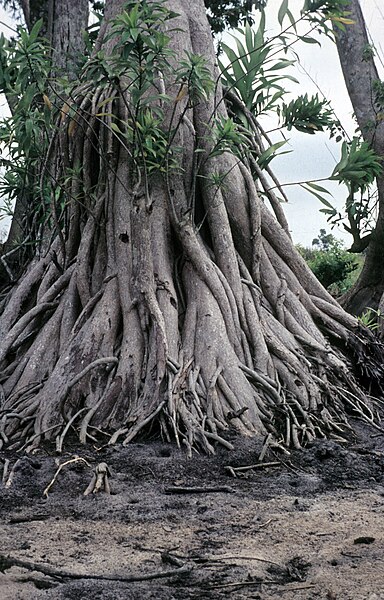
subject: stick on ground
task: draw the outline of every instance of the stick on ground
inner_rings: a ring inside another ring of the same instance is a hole
[[[157,571],[145,574],[129,574],[125,576],[113,575],[86,574],[72,573],[46,565],[18,559],[0,554],[0,574],[14,566],[20,567],[32,571],[36,571],[55,579],[79,579],[130,582],[150,580],[188,574],[192,569],[192,565],[185,565],[176,569],[165,571]]]
[[[164,492],[167,494],[182,494],[205,493],[217,493],[219,492],[232,493],[235,491],[231,487],[227,486],[207,487],[190,487],[173,486],[165,488]]]

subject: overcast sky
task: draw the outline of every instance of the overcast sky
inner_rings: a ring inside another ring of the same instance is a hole
[[[352,118],[352,108],[345,88],[335,45],[323,35],[319,39],[322,45],[302,44],[296,47],[301,63],[293,73],[300,81],[300,85],[291,84],[292,98],[308,91],[309,95],[320,91],[330,100],[339,119],[349,134],[353,134],[355,127]],[[311,180],[316,180],[330,175],[339,159],[340,149],[334,141],[326,134],[307,135],[289,132],[290,148],[293,152],[277,158],[272,163],[273,168],[282,183]],[[289,198],[289,203],[285,205],[286,212],[291,229],[294,241],[309,246],[321,228],[330,229],[325,217],[319,210],[322,206],[315,197],[307,193],[298,186],[287,186],[285,190]],[[384,52],[380,40],[384,40],[384,0],[361,0],[365,19],[379,56],[384,61]],[[269,0],[267,10],[267,26],[271,35],[278,32],[277,15],[282,0]],[[335,198],[337,206],[341,209],[346,196],[346,190],[332,181],[323,185],[331,191]],[[289,0],[290,10],[298,16],[304,0]],[[332,231],[337,237],[344,240],[347,246],[350,240],[348,235],[340,228]],[[0,8],[0,20],[12,26],[12,19]],[[11,33],[5,26],[0,23],[0,29],[7,36]],[[5,222],[0,220],[0,231],[4,230]],[[382,66],[379,62],[378,66],[384,79]],[[3,102],[2,111],[6,108]]]
[[[324,36],[319,36],[320,46],[312,44],[299,44],[296,49],[300,57],[301,68],[299,64],[297,70],[292,72],[300,81],[300,86],[292,84],[291,89],[294,97],[306,92],[315,94],[320,91],[329,99],[336,114],[349,135],[354,135],[355,125],[352,116],[353,110],[346,90],[335,44]],[[291,147],[295,151],[275,159],[272,164],[282,183],[306,180],[314,180],[329,176],[340,158],[340,146],[330,139],[328,134],[306,135],[290,131],[289,135]],[[310,246],[313,238],[317,236],[320,228],[330,229],[325,216],[318,210],[323,207],[318,200],[298,186],[289,186],[285,190],[290,200],[285,209],[295,242]],[[384,39],[384,0],[360,0],[369,33],[374,41],[379,58],[384,61],[383,47],[379,41]],[[334,182],[320,184],[330,190],[336,200],[336,204],[341,210],[346,196],[346,188]],[[271,32],[278,31],[272,27],[282,0],[269,0],[267,11],[267,24],[271,23]],[[350,236],[340,227],[333,230],[335,236],[345,241],[346,245],[351,244]],[[290,0],[289,7],[297,17],[303,4],[303,0]],[[379,59],[378,67],[380,75],[384,78],[382,65]]]

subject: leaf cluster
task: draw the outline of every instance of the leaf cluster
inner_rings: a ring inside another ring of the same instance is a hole
[[[49,74],[51,66],[49,58],[49,48],[47,43],[38,36],[43,22],[38,21],[29,34],[24,28],[19,27],[19,36],[17,40],[7,41],[2,34],[0,38],[0,91],[6,95],[13,114],[0,123],[0,140],[3,150],[0,162],[5,171],[0,181],[0,194],[3,198],[3,213],[9,211],[9,202],[22,194],[25,197],[42,195],[36,174],[48,143],[53,121],[52,103],[49,98]]]
[[[366,327],[372,331],[377,331],[379,328],[383,319],[383,315],[380,310],[381,309],[376,310],[368,306],[359,317],[358,315],[358,320],[362,325]]]
[[[349,18],[350,13],[348,10],[349,0],[305,0],[303,8],[301,12],[310,23],[317,28],[318,31],[332,38],[334,37],[333,27],[344,31],[346,26],[353,24],[353,20]],[[331,22],[331,27],[328,23]]]
[[[287,73],[280,73],[295,62],[284,58],[275,58],[276,50],[276,44],[265,39],[265,15],[262,13],[258,29],[254,31],[249,24],[237,29],[238,36],[232,36],[236,44],[236,51],[223,42],[221,45],[229,64],[219,61],[224,86],[236,92],[246,107],[256,116],[276,109],[277,103],[284,95],[286,91],[282,85],[283,80],[298,81]]]
[[[369,185],[373,183],[376,177],[382,173],[382,160],[370,146],[368,142],[362,141],[355,137],[351,142],[343,142],[341,150],[341,158],[339,162],[335,167],[331,177],[333,179],[345,183],[352,192],[361,191],[365,191]]]
[[[169,27],[169,22],[178,14],[168,9],[164,0],[153,2],[146,0],[140,2],[129,0],[125,3],[123,12],[114,19],[105,40],[112,47],[107,52],[102,49],[95,53],[87,62],[84,68],[82,77],[98,86],[114,88],[114,97],[120,97],[128,114],[128,119],[120,119],[111,113],[111,128],[123,143],[128,151],[135,166],[138,177],[147,176],[156,171],[163,172],[170,168],[176,168],[178,149],[172,142],[180,125],[181,118],[174,122],[177,107],[181,104],[183,114],[200,102],[206,101],[214,88],[214,80],[203,56],[186,51],[175,66],[174,53],[170,47],[170,33],[176,30]],[[170,123],[165,125],[165,107],[172,109]],[[165,88],[178,89],[175,98],[165,93]]]
[[[374,100],[375,104],[379,109],[380,110],[384,110],[384,82],[380,80],[375,80],[372,84],[372,89],[374,93]]]
[[[241,22],[246,23],[253,24],[253,9],[258,10],[262,9],[267,5],[267,0],[205,0],[205,5],[207,8],[207,15],[213,33],[217,34],[222,32],[226,29],[234,28],[238,26]]]
[[[289,131],[293,128],[305,133],[314,134],[318,131],[323,131],[333,126],[335,122],[332,109],[330,109],[329,104],[327,100],[320,100],[317,94],[309,98],[307,93],[293,100],[288,104],[283,103],[282,108],[278,111],[282,120],[282,126],[286,127]]]

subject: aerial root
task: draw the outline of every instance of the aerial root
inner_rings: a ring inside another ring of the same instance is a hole
[[[7,489],[11,487],[13,483],[16,471],[21,461],[19,457],[15,462],[8,475],[9,466],[10,464],[9,460],[6,459],[4,463],[2,479],[2,483],[3,483],[5,488]]]
[[[331,348],[325,336],[314,324],[319,320],[345,343],[357,323],[329,301],[304,292],[299,295],[298,283],[272,247],[262,240],[262,270],[256,283],[256,272],[251,274],[240,257],[235,254],[239,269],[239,289],[232,289],[216,264],[207,275],[214,283],[203,280],[195,265],[188,267],[189,282],[184,282],[187,303],[177,358],[168,356],[166,319],[159,316],[160,306],[153,294],[152,310],[145,310],[144,301],[139,306],[142,350],[141,377],[134,401],[123,397],[123,383],[117,393],[122,418],[116,429],[109,426],[115,416],[108,396],[117,373],[128,378],[121,361],[122,334],[117,324],[121,317],[118,296],[119,274],[114,273],[102,279],[103,289],[91,292],[89,281],[78,291],[83,300],[69,326],[69,347],[74,355],[83,351],[81,344],[85,338],[90,362],[77,374],[77,364],[57,373],[59,385],[47,387],[56,391],[53,401],[45,388],[65,344],[60,340],[51,365],[44,365],[44,380],[27,382],[28,367],[34,351],[39,345],[39,334],[23,353],[23,343],[34,330],[35,318],[44,320],[54,311],[49,330],[62,332],[63,296],[70,294],[69,285],[75,283],[74,271],[83,272],[87,265],[72,263],[64,273],[47,273],[39,303],[9,329],[5,348],[0,351],[11,356],[10,364],[5,363],[4,386],[19,373],[16,363],[23,364],[20,388],[16,383],[0,399],[0,447],[28,438],[27,449],[32,451],[48,433],[55,430],[57,452],[61,453],[70,429],[78,430],[80,442],[97,441],[98,434],[108,436],[111,445],[120,440],[126,445],[156,421],[164,438],[186,448],[189,457],[197,447],[208,453],[214,453],[216,444],[232,450],[233,446],[225,437],[229,428],[245,434],[269,435],[268,447],[292,447],[300,449],[317,437],[340,436],[348,426],[345,409],[381,430],[377,423],[377,417],[367,403],[361,390],[346,378],[345,358],[341,350]],[[214,343],[198,340],[198,332],[208,315],[200,311],[200,302],[208,314],[217,309],[223,327]],[[107,306],[112,324],[107,339],[97,332],[95,314],[100,315]],[[164,387],[160,394],[140,405],[140,394],[149,389]],[[155,357],[165,374],[162,385],[154,382]],[[164,350],[159,360],[154,348],[160,338]],[[89,344],[88,327],[94,327],[95,343]],[[139,301],[131,299],[131,310],[138,310]],[[151,319],[155,324],[151,333],[149,325]],[[269,287],[277,278],[281,283]]]
[[[49,493],[49,492],[56,481],[60,473],[63,469],[66,466],[70,464],[81,462],[85,463],[88,467],[92,467],[91,466],[84,458],[77,456],[75,456],[75,457],[66,461],[62,463],[61,464],[57,462],[58,466],[58,468],[55,473],[54,476],[51,481],[48,485],[44,490],[43,492],[43,496],[48,497]]]

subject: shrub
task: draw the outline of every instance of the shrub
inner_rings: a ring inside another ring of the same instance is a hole
[[[312,244],[312,248],[305,248],[299,245],[298,250],[306,261],[313,272],[322,284],[334,295],[340,295],[349,289],[355,280],[362,265],[362,258],[351,255],[344,247],[343,243],[335,238],[332,234],[327,234],[325,230],[321,228],[319,237],[313,240]]]

